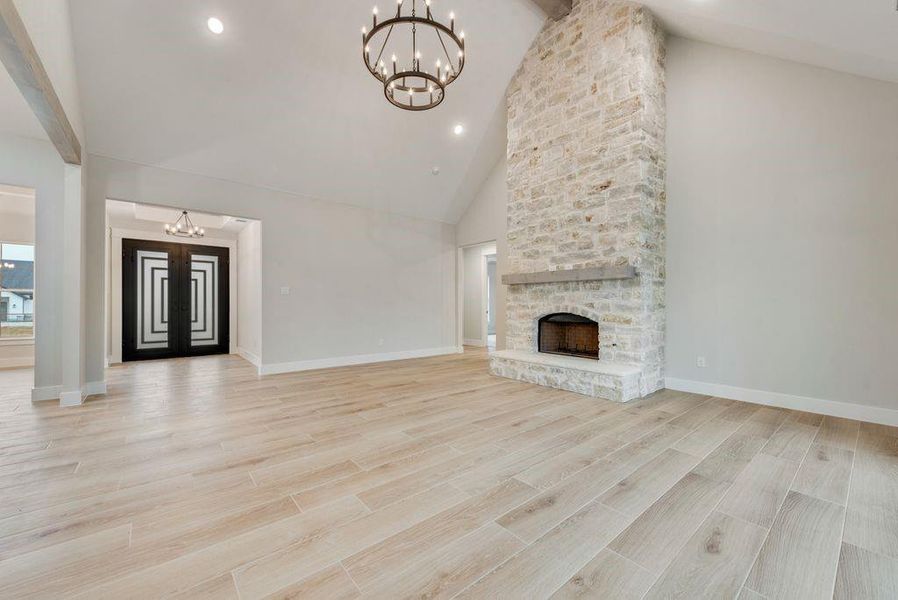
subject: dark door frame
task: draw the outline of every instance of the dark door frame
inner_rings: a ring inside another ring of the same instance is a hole
[[[132,361],[229,353],[230,299],[230,281],[229,248],[223,247],[122,238],[122,358],[123,362]],[[168,347],[160,349],[137,349],[136,339],[137,331],[136,305],[138,300],[136,285],[140,270],[136,264],[136,253],[138,249],[167,252],[169,257],[170,284],[168,288]],[[218,344],[207,346],[193,346],[191,342],[191,258],[193,254],[215,255],[219,260],[218,277]]]

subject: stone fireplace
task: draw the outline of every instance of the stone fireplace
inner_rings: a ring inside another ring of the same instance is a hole
[[[506,350],[491,355],[491,370],[494,374],[623,402],[647,395],[663,386],[664,339],[665,125],[664,33],[651,13],[640,5],[602,0],[575,0],[572,13],[561,20],[548,22],[525,57],[508,90],[508,195],[507,218],[508,271],[501,276],[506,286]],[[558,339],[558,325],[565,330],[562,351],[544,349],[542,320],[553,315],[575,315],[575,319],[548,321],[546,341]],[[595,346],[578,343],[590,322],[595,324]]]

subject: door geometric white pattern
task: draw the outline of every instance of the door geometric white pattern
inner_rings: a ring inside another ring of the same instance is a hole
[[[136,295],[137,329],[137,349],[164,349],[169,347],[168,323],[169,317],[168,287],[169,277],[169,256],[167,252],[138,250],[136,254],[138,275]]]
[[[219,317],[217,308],[219,304],[217,295],[218,291],[219,264],[218,257],[196,254],[191,254],[191,346],[213,346],[218,345],[219,332],[218,321]]]

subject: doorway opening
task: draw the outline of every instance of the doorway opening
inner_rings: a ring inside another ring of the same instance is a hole
[[[34,189],[0,184],[0,368],[26,368],[35,366],[35,272],[35,193]]]
[[[496,340],[498,296],[497,267],[497,247],[495,241],[459,248],[459,332],[461,343],[465,346],[482,347],[488,350],[496,350]]]
[[[487,349],[493,352],[496,348],[497,285],[497,254],[493,253],[485,256],[486,264],[486,271],[487,283],[486,287],[487,297]]]
[[[244,218],[189,211],[191,221],[205,232],[203,237],[186,238],[165,234],[165,225],[176,222],[183,209],[114,200],[106,200],[107,240],[106,320],[107,362],[111,365],[129,361],[215,354],[240,354],[258,366],[261,354],[261,298],[259,290],[260,222]],[[245,353],[239,344],[247,345]]]

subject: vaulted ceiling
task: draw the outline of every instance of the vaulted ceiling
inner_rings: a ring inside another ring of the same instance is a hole
[[[481,145],[503,147],[504,129],[496,130],[497,109],[504,104],[504,91],[526,50],[546,19],[532,0],[433,0],[433,12],[445,18],[452,9],[467,35],[469,59],[462,77],[450,87],[444,105],[425,113],[411,113],[394,108],[384,99],[382,86],[367,73],[362,62],[360,28],[370,24],[372,6],[378,2],[385,13],[396,0],[291,1],[201,0],[78,0],[72,3],[77,66],[90,153],[273,188],[305,196],[451,222],[458,220],[470,198],[461,192],[467,179],[482,180],[498,158],[495,150],[487,160],[475,160]],[[225,33],[217,37],[206,30],[206,19],[214,14],[224,22]],[[453,126],[464,124],[465,135],[454,136]]]
[[[898,82],[898,13],[895,0],[639,0],[661,18],[668,31],[685,37],[888,81]]]
[[[432,0],[437,15],[454,9],[467,34],[469,59],[463,77],[450,88],[446,103],[431,112],[412,114],[391,107],[361,63],[359,27],[369,21],[372,3],[393,7],[395,0],[195,0],[70,0],[79,86],[87,131],[87,149],[91,153],[287,191],[295,194],[454,223],[504,149],[504,89],[546,17],[534,0]],[[643,0],[661,19],[668,31],[689,37],[898,83],[898,17],[893,0]],[[5,72],[0,73],[0,132],[47,138]],[[204,25],[212,14],[224,20],[225,34],[214,37]],[[467,127],[461,138],[451,133],[457,122]]]

